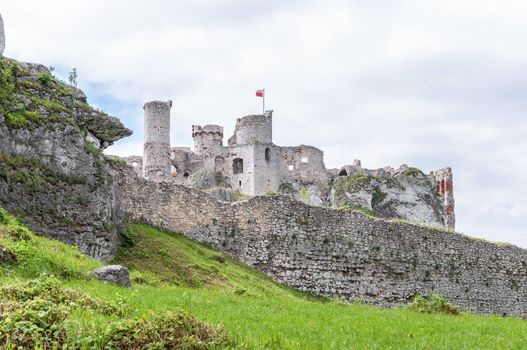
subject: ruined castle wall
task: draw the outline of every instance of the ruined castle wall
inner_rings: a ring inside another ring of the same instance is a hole
[[[124,210],[134,220],[144,221],[154,225],[181,232],[191,239],[207,243],[259,269],[278,281],[300,290],[326,296],[339,296],[348,300],[361,300],[378,305],[393,306],[405,303],[417,294],[438,293],[467,310],[476,312],[527,316],[527,251],[510,245],[498,245],[459,234],[402,223],[370,219],[358,213],[308,206],[284,196],[260,197],[232,204],[220,203],[202,192],[173,184],[153,182],[138,178],[131,169],[123,169],[118,179],[119,196]]]
[[[169,178],[171,173],[170,154],[170,110],[172,106],[172,101],[163,102],[161,101],[151,101],[144,104],[144,147],[143,170],[143,174],[145,178],[158,181]]]
[[[138,176],[142,177],[143,171],[143,157],[141,156],[130,156],[125,158],[126,164],[132,167],[135,171]]]
[[[254,162],[255,166],[254,181],[254,195],[263,195],[272,192],[278,192],[280,184],[280,147],[274,145],[258,144],[254,146]]]
[[[324,163],[323,152],[315,147],[302,145],[294,147],[281,147],[279,170],[281,178],[281,183],[289,183],[293,188],[293,192],[304,191],[308,191],[310,195],[309,204],[321,205],[324,199],[329,195],[331,175],[327,171]]]
[[[254,145],[246,145],[231,147],[230,152],[230,156],[228,167],[232,188],[238,189],[245,194],[254,195],[254,181],[255,175],[254,156],[255,154]],[[240,169],[240,160],[242,160],[242,166]]]

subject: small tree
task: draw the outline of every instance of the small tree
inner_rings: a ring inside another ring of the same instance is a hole
[[[69,71],[68,79],[69,83],[74,86],[77,86],[77,78],[78,76],[76,67],[75,69],[74,67],[70,73]]]

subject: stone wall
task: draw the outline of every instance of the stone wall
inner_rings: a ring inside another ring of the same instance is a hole
[[[325,296],[364,301],[383,306],[396,306],[407,302],[415,295],[433,292],[441,294],[457,305],[475,312],[527,316],[527,251],[510,245],[500,245],[472,238],[456,233],[426,228],[405,223],[371,219],[359,213],[309,206],[284,196],[260,197],[232,204],[218,202],[203,192],[168,183],[156,183],[138,178],[130,168],[122,168],[117,176],[120,202],[123,209],[133,219],[180,232],[192,239],[207,243],[259,269],[278,281],[297,289]]]

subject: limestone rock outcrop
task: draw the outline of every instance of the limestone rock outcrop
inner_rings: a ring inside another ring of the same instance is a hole
[[[423,173],[419,170],[414,168],[408,168],[395,175],[369,174],[365,172],[351,172],[347,170],[351,175],[337,177],[333,182],[330,199],[331,207],[336,208],[364,209],[376,216],[391,219],[398,218],[412,222],[431,226],[446,227],[445,212],[440,194],[436,191],[434,178]]]
[[[97,279],[107,282],[127,287],[131,287],[131,283],[129,277],[129,270],[121,265],[109,265],[93,270],[92,273]]]
[[[131,133],[119,120],[89,106],[86,101],[86,96],[78,89],[58,81],[44,65],[18,62],[4,57],[0,62],[0,74],[3,82],[0,86],[0,205],[19,217],[37,233],[78,246],[80,251],[103,261],[110,261],[114,256],[120,241],[120,233],[124,228],[125,223],[115,196],[113,176],[111,172],[112,160],[104,156],[102,150],[116,140]]]
[[[2,56],[5,48],[5,37],[3,21],[1,14],[0,15],[0,56]]]

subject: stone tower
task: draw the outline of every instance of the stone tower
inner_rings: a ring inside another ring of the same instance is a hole
[[[230,144],[233,140],[237,145],[258,144],[268,144],[272,143],[272,115],[273,111],[270,110],[261,115],[251,115],[240,118],[237,119],[235,129],[234,139],[229,141]]]
[[[162,181],[167,179],[170,175],[171,170],[170,155],[170,110],[172,106],[172,101],[162,102],[164,101],[151,101],[144,104],[144,144],[143,167],[143,174],[144,178],[156,181]]]
[[[455,229],[455,204],[453,190],[453,179],[452,170],[449,166],[432,172],[432,174],[436,182],[437,191],[440,195],[444,205],[445,213],[445,223],[448,228]]]
[[[223,127],[216,125],[207,125],[203,126],[197,125],[192,125],[192,135],[194,142],[194,151],[197,155],[212,156],[218,155],[222,152],[223,144]]]
[[[277,192],[279,185],[279,179],[278,172],[280,161],[277,147],[272,142],[272,115],[273,111],[270,110],[260,115],[250,115],[237,119],[234,134],[228,141],[231,151],[231,156],[236,155],[232,162],[231,186],[239,189],[244,193],[251,195],[260,195],[270,192]]]
[[[0,56],[2,56],[5,48],[5,38],[4,27],[2,17],[0,13]]]

